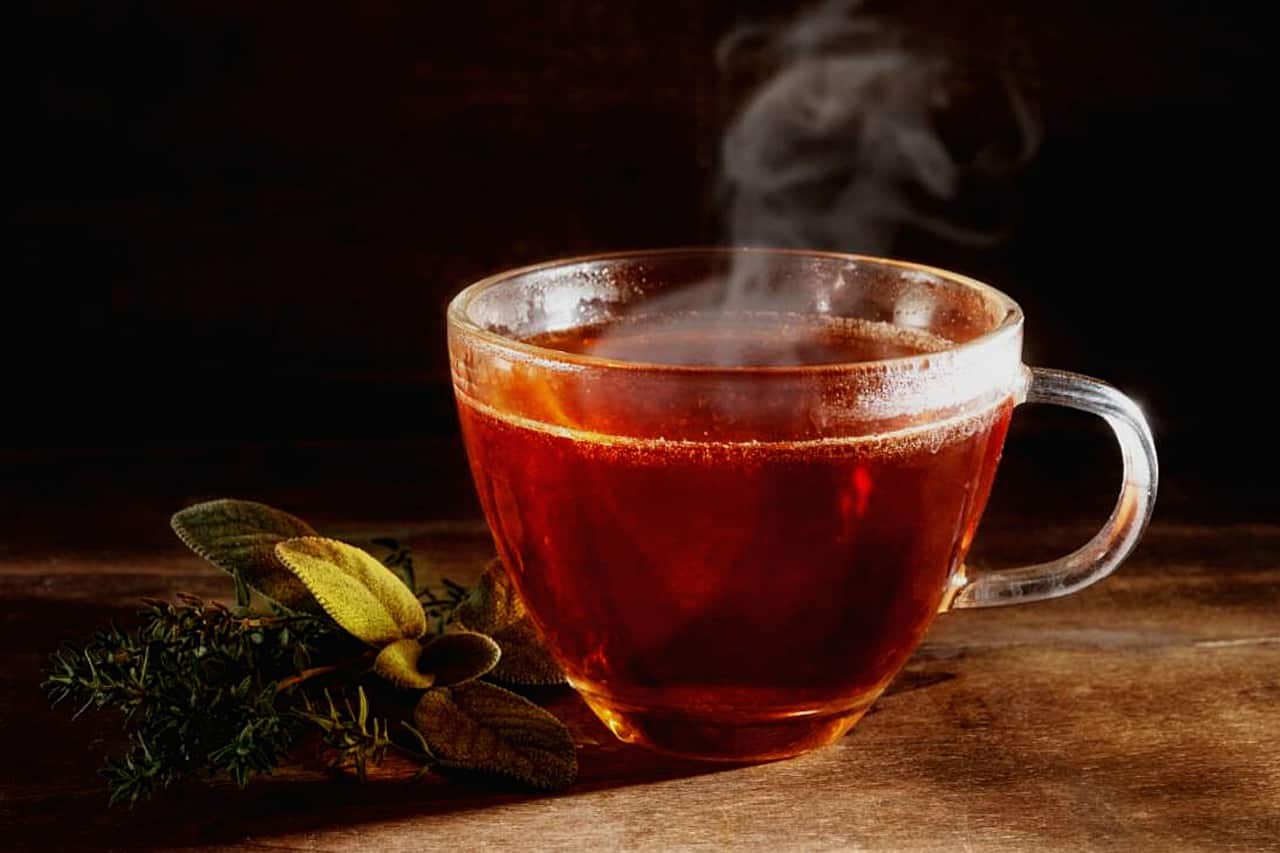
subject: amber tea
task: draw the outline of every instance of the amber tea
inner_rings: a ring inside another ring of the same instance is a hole
[[[517,585],[574,684],[621,736],[688,753],[714,755],[747,749],[756,757],[789,754],[823,741],[852,724],[904,663],[937,612],[949,577],[962,558],[990,488],[1012,405],[1007,399],[971,416],[879,435],[805,441],[728,441],[711,425],[698,440],[621,440],[616,436],[540,428],[460,397],[462,423],[482,504]],[[701,364],[734,357],[750,364],[853,362],[916,354],[936,343],[875,324],[786,319],[739,324],[670,318],[617,328],[585,327],[534,338],[540,346],[637,362]],[[627,435],[626,376],[612,398],[619,411],[600,414]],[[546,394],[538,380],[513,376],[507,396]],[[675,406],[693,413],[703,401],[690,397]]]

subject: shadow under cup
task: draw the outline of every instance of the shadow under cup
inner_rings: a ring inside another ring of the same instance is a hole
[[[895,676],[962,581],[961,566],[991,487],[1010,415],[1026,385],[1021,359],[1022,314],[1007,296],[962,276],[913,265],[837,254],[741,250],[672,250],[557,262],[498,275],[464,290],[449,308],[449,340],[454,385],[471,469],[501,557],[532,617],[574,687],[619,738],[681,755],[739,761],[781,758],[830,742],[853,725]]]

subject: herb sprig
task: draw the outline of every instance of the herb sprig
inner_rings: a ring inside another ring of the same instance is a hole
[[[380,560],[353,545],[320,536],[301,519],[254,501],[218,500],[186,508],[173,516],[174,531],[192,550],[231,575],[236,603],[233,607],[180,593],[176,602],[146,600],[135,629],[103,628],[81,646],[66,645],[51,656],[42,685],[52,705],[74,708],[73,719],[94,708],[121,713],[130,747],[104,765],[112,802],[136,802],[186,780],[228,777],[241,786],[287,762],[304,743],[319,742],[331,767],[354,772],[361,779],[392,750],[420,764],[420,773],[460,770],[503,777],[536,789],[554,790],[573,784],[577,770],[575,746],[565,727],[547,711],[493,682],[511,685],[562,683],[563,677],[545,651],[496,559],[471,591],[446,579],[440,589],[418,589],[413,556],[395,540],[373,540],[389,553]]]

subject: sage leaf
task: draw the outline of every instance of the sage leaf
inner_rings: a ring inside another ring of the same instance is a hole
[[[418,666],[435,673],[437,686],[452,686],[467,683],[490,672],[500,660],[501,650],[497,643],[483,634],[471,632],[452,632],[438,637],[425,644]]]
[[[469,628],[491,634],[527,618],[527,614],[508,577],[500,559],[496,558],[488,563],[481,577],[472,588],[469,597],[458,605],[454,615],[455,620],[464,622]]]
[[[276,556],[302,583],[328,615],[344,630],[370,645],[385,645],[400,639],[420,637],[426,630],[426,618],[421,604],[395,574],[367,552],[346,543],[316,536],[308,536],[279,542],[275,546]]]
[[[391,643],[383,647],[374,660],[373,669],[380,676],[398,686],[409,689],[429,689],[435,684],[435,676],[433,672],[420,670],[418,665],[424,648],[417,638],[404,638]]]
[[[450,686],[464,683],[480,677],[490,671],[499,660],[500,650],[496,642],[481,634],[466,632],[456,632],[436,637],[424,644],[416,640],[401,640],[384,647],[375,660],[374,671],[398,686],[414,689],[427,689],[433,686]]]
[[[220,499],[188,506],[171,517],[171,526],[179,538],[194,552],[215,566],[229,573],[271,600],[294,610],[319,614],[323,611],[307,589],[279,560],[274,550],[276,544],[287,539],[315,535],[316,531],[305,522],[288,513],[257,502],[229,499]]]
[[[425,739],[440,767],[498,774],[538,789],[557,790],[571,785],[578,775],[576,749],[568,731],[556,717],[526,699],[495,685],[479,680],[455,687],[431,690],[423,694],[414,711],[414,724]]]
[[[501,647],[501,657],[488,678],[510,684],[532,686],[565,684],[564,674],[544,646],[525,609],[506,573],[500,560],[493,559],[467,598],[455,609],[453,619],[455,625],[490,636]]]

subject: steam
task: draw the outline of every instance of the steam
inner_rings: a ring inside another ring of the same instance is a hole
[[[967,224],[949,207],[967,187],[986,186],[1012,175],[1030,160],[1039,144],[1039,130],[1025,101],[1004,73],[1000,93],[984,93],[982,124],[993,137],[970,142],[967,156],[945,141],[938,123],[954,105],[953,90],[972,86],[972,75],[899,24],[864,12],[862,0],[829,0],[778,26],[740,26],[721,40],[717,57],[726,78],[757,75],[762,67],[773,71],[749,95],[723,139],[721,186],[732,244],[802,248],[825,248],[889,255],[900,232],[907,227],[956,243],[981,246],[999,242],[1005,228]]]
[[[828,0],[781,23],[737,27],[720,41],[717,57],[726,80],[755,80],[723,137],[719,185],[730,241],[737,246],[826,249],[890,256],[903,233],[917,232],[957,244],[980,247],[997,244],[1008,231],[1002,222],[976,224],[961,211],[980,207],[1031,160],[1041,136],[1028,106],[1004,71],[983,78],[970,64],[947,56],[901,24],[866,12],[862,0]],[[726,273],[643,302],[643,328],[653,349],[645,360],[721,365],[806,363],[814,353],[807,343],[819,328],[783,330],[796,317],[857,324],[861,283],[781,276],[766,255],[735,255]],[[927,293],[919,304],[898,306],[913,319],[882,330],[919,345],[935,306]],[[605,329],[595,352],[602,355],[631,356],[630,328]],[[752,343],[764,337],[774,341],[768,349]],[[947,345],[937,338],[931,348]],[[890,347],[887,338],[874,346]]]

